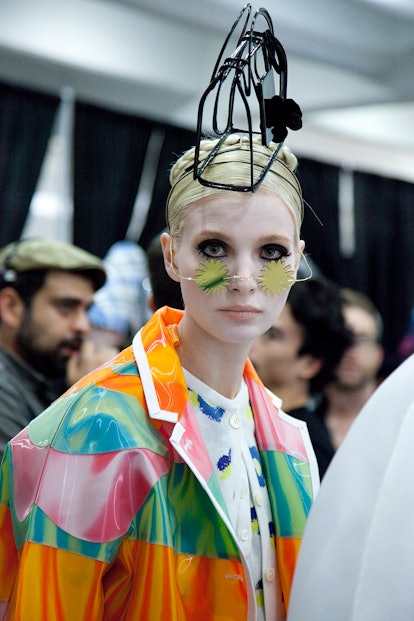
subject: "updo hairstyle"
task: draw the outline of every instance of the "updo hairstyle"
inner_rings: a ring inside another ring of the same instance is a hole
[[[167,222],[170,234],[178,239],[189,206],[196,201],[211,195],[227,191],[222,189],[205,186],[193,177],[193,170],[195,151],[194,147],[183,154],[172,167],[170,173],[171,188],[167,202]],[[208,181],[239,186],[250,185],[250,146],[249,139],[246,135],[231,134],[222,144],[217,154],[203,172],[203,177]],[[287,146],[282,147],[259,187],[277,195],[284,201],[294,217],[298,240],[303,217],[303,204],[301,188],[294,171],[297,166],[297,159]],[[278,145],[272,142],[267,146],[262,145],[260,137],[254,137],[253,142],[254,169],[261,171],[267,164]],[[199,160],[203,161],[219,141],[215,139],[205,139],[200,142]]]

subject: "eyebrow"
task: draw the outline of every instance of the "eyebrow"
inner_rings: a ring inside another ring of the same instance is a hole
[[[86,302],[81,298],[76,297],[72,296],[62,295],[64,296],[55,296],[51,298],[52,303],[57,304],[69,304],[73,306],[84,306],[88,309],[94,304],[93,300],[87,300]]]
[[[260,237],[257,241],[258,245],[262,245],[278,243],[283,243],[289,246],[293,241],[282,233],[270,233]],[[198,232],[196,236],[202,237],[206,237],[217,238],[222,240],[226,242],[230,238],[227,234],[222,231],[218,229],[205,229]]]

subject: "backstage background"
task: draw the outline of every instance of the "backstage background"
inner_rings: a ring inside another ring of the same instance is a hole
[[[168,186],[168,170],[175,157],[194,142],[198,100],[207,86],[223,40],[244,4],[232,0],[111,0],[2,0],[0,7],[0,246],[24,236],[40,233],[71,241],[103,257],[115,240],[133,239],[145,248],[154,235],[164,227],[164,209]],[[288,94],[301,105],[304,115],[304,129],[289,134],[287,141],[300,159],[299,173],[305,198],[324,225],[307,209],[303,230],[308,254],[325,274],[340,284],[366,292],[381,310],[385,326],[384,343],[391,368],[397,346],[406,329],[414,299],[411,269],[414,263],[414,2],[410,0],[269,0],[262,5],[271,13],[276,35],[285,47],[289,67]]]

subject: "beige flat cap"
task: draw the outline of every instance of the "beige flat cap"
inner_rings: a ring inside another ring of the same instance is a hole
[[[11,243],[0,250],[0,273],[4,281],[9,282],[16,281],[18,273],[37,270],[61,270],[75,272],[86,272],[85,276],[89,277],[93,283],[96,290],[102,287],[106,279],[106,274],[103,263],[100,258],[72,244],[45,238],[30,238]]]

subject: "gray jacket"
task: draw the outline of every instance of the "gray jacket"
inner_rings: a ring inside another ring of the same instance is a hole
[[[7,442],[18,433],[35,417],[50,405],[60,394],[56,387],[43,376],[27,365],[17,359],[6,350],[0,346],[0,462]]]

